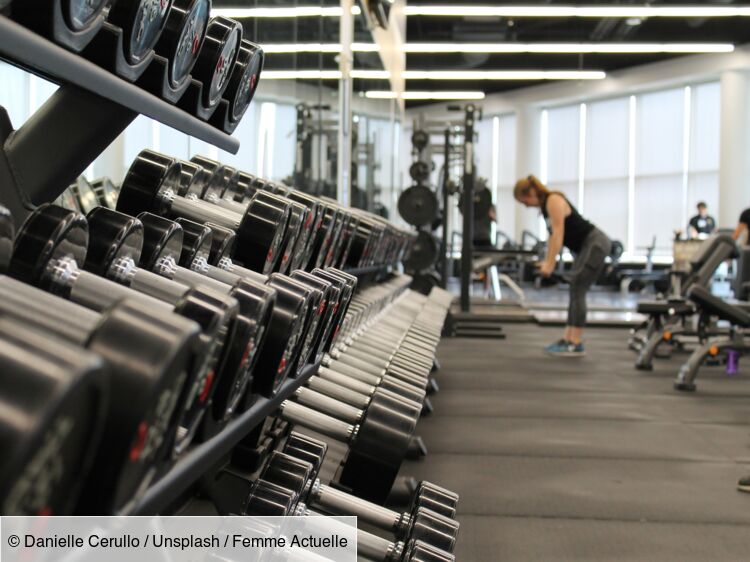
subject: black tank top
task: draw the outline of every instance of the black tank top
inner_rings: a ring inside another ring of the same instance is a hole
[[[551,192],[544,201],[541,208],[542,213],[547,223],[548,230],[551,234],[551,228],[549,224],[547,208],[546,208],[549,196],[555,194],[563,197],[571,209],[571,213],[564,219],[564,232],[563,245],[568,248],[571,252],[576,253],[580,252],[585,239],[595,228],[593,224],[584,218],[563,194],[559,192]]]

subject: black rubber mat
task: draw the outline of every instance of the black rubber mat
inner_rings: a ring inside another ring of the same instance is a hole
[[[740,561],[747,560],[747,527],[737,525],[724,525],[610,521],[579,519],[555,519],[520,517],[484,517],[466,516],[456,554],[458,560],[474,561],[597,562],[612,560],[620,562],[673,562]]]
[[[438,353],[442,368],[436,376],[442,391],[432,398],[436,413],[422,420],[418,429],[430,452],[427,462],[407,463],[401,473],[436,482],[462,494],[459,515],[462,527],[457,560],[509,560],[514,561],[580,560],[673,561],[750,560],[750,496],[736,492],[736,480],[750,470],[750,361],[742,362],[740,376],[727,377],[721,368],[706,368],[698,378],[698,392],[685,394],[672,389],[672,380],[686,354],[655,362],[654,372],[635,371],[635,354],[627,348],[627,329],[597,329],[586,332],[587,357],[568,360],[544,356],[542,347],[560,337],[560,330],[515,324],[506,326],[507,340],[493,342],[462,339],[443,340]]]

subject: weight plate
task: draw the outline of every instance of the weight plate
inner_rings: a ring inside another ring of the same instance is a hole
[[[423,130],[416,130],[412,135],[411,140],[414,147],[420,151],[427,147],[429,143],[429,136],[427,132]]]
[[[19,323],[0,318],[0,410],[6,413],[0,420],[0,450],[4,451],[0,459],[0,512],[4,515],[68,515],[72,513],[79,492],[85,481],[96,450],[107,396],[107,373],[100,357],[46,336]]]
[[[9,268],[11,275],[24,282],[44,287],[49,284],[46,278],[48,267],[58,259],[70,256],[79,264],[84,264],[88,243],[88,226],[85,218],[82,214],[51,204],[43,204],[30,214],[19,230]]]
[[[210,254],[213,238],[213,230],[209,227],[183,218],[179,218],[174,221],[182,228],[183,234],[183,239],[182,252],[179,258],[179,266],[190,269],[192,265],[196,260],[203,260],[207,262]]]
[[[155,49],[157,53],[170,61],[168,69],[170,85],[176,89],[180,88],[188,78],[195,64],[202,46],[208,25],[211,4],[211,0],[173,0],[172,7],[168,14],[166,24]]]
[[[236,233],[229,229],[210,223],[206,223],[206,226],[210,227],[212,231],[212,242],[208,260],[210,264],[215,265],[223,258],[230,258],[234,250],[236,238]]]
[[[257,89],[264,62],[264,52],[260,46],[247,40],[242,40],[237,60],[232,71],[224,97],[230,103],[230,117],[233,122],[239,121],[243,116],[254,96]]]
[[[272,452],[260,474],[259,478],[265,481],[273,483],[293,492],[298,497],[303,495],[310,480],[313,468],[312,464],[307,461],[285,453],[275,451]]]
[[[438,215],[439,209],[439,203],[437,197],[430,188],[420,185],[414,185],[403,192],[399,198],[398,203],[398,209],[401,216],[406,222],[414,226],[421,226],[431,224]]]
[[[282,254],[283,245],[287,231],[290,213],[290,204],[283,199],[268,192],[258,191],[250,201],[240,226],[237,230],[238,241],[234,258],[244,266],[260,273],[267,274],[273,271]]]
[[[15,236],[15,225],[10,211],[0,205],[0,273],[5,273],[9,266],[13,251],[13,243]]]
[[[236,60],[242,35],[242,28],[239,22],[223,17],[215,17],[210,20],[206,33],[205,38],[193,70],[193,78],[197,80],[203,84],[203,105],[208,108],[213,107],[218,103],[228,84],[229,77]]]
[[[78,200],[81,211],[86,214],[98,206],[99,206],[98,198],[91,184],[84,177],[79,176],[74,184],[71,185],[71,189],[77,198]]]
[[[89,244],[85,264],[80,264],[85,269],[104,277],[108,277],[115,262],[121,258],[128,258],[138,263],[143,245],[143,225],[139,220],[128,215],[103,207],[98,207],[87,214],[89,233]]]
[[[312,468],[310,479],[315,479],[323,464],[327,450],[327,443],[314,439],[306,435],[292,431],[289,435],[283,447],[282,452],[310,464]]]
[[[64,18],[71,29],[76,32],[80,32],[86,30],[106,8],[111,0],[63,0],[62,6]]]
[[[420,161],[416,161],[410,166],[409,171],[410,177],[415,181],[420,182],[424,182],[428,180],[431,172],[430,167],[426,162]]]
[[[171,0],[141,0],[136,2],[132,0],[115,0],[108,13],[107,21],[123,30],[123,42],[126,58],[130,64],[136,65],[146,58],[153,49],[163,30],[171,5]]]
[[[181,169],[181,174],[179,180],[179,186],[177,191],[178,195],[185,197],[192,195],[202,199],[211,176],[210,172],[198,164],[187,161],[180,161]]]
[[[104,177],[92,182],[92,186],[97,197],[97,199],[100,205],[111,209],[115,209],[118,195],[118,187],[108,178]]]
[[[420,230],[412,247],[411,252],[403,264],[408,270],[418,272],[429,268],[436,263],[439,252],[438,244],[434,237],[429,233]]]
[[[138,215],[138,220],[143,224],[143,247],[139,262],[141,266],[150,271],[158,267],[159,261],[165,258],[171,258],[179,262],[183,246],[183,231],[178,223],[151,213],[145,212]]]

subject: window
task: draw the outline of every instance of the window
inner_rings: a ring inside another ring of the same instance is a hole
[[[720,158],[719,154],[720,140],[720,83],[709,83],[693,87],[691,95],[691,108],[689,162],[687,173],[687,194],[688,216],[692,216],[699,201],[707,202],[710,214],[716,217],[718,213],[719,201],[719,174]]]
[[[495,196],[497,223],[497,231],[513,237],[515,230],[516,203],[513,197],[513,190],[516,180],[516,115],[505,115],[493,118],[493,151],[495,156],[492,177],[492,186]],[[504,240],[500,238],[499,243],[503,244]]]
[[[683,188],[685,115],[685,96],[683,88],[668,91],[645,94],[636,97],[636,135],[634,207],[636,211],[634,219],[634,243],[636,253],[642,253],[655,237],[658,253],[670,255],[675,229],[683,228],[685,203]]]
[[[602,229],[611,238],[627,243],[628,229],[629,147],[629,98],[621,98],[588,104],[586,112],[585,145],[585,163],[583,183],[583,198],[585,215]]]
[[[612,238],[624,242],[627,253],[643,255],[655,238],[657,255],[671,256],[674,230],[685,230],[688,218],[693,215],[697,201],[705,201],[714,215],[718,212],[719,186],[720,83],[708,83],[681,88],[545,110],[542,115],[542,179],[553,189],[561,191],[590,219]]]
[[[547,184],[550,189],[564,193],[572,204],[580,207],[579,200],[580,159],[581,107],[576,105],[546,110],[546,117],[542,117],[546,124],[546,135],[543,135],[542,143],[547,157],[541,180]]]

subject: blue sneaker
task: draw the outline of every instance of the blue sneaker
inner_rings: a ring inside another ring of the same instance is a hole
[[[563,339],[558,341],[545,347],[544,350],[547,354],[562,357],[583,357],[585,354],[585,350],[582,343],[574,344]]]

